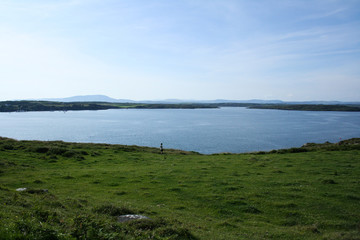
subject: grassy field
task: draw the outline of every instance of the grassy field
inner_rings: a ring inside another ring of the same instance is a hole
[[[360,142],[358,138],[336,144],[309,144],[304,147],[265,153],[200,155],[196,153],[165,149],[165,154],[161,155],[158,149],[132,146],[54,142],[17,141],[0,137],[0,239],[335,239],[360,239]],[[130,213],[145,215],[152,220],[139,220],[122,223],[117,222],[117,216]],[[17,192],[16,188],[27,188],[27,191]]]

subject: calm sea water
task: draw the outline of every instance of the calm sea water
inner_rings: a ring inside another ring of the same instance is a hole
[[[355,137],[360,137],[360,112],[316,112],[269,110],[260,110],[241,108],[221,108],[217,109],[140,109],[93,111],[40,112],[0,113],[0,136],[13,138],[21,140],[59,140],[75,142],[86,142],[120,144],[159,147],[160,143],[164,143],[164,148],[172,148],[195,151],[207,154],[223,152],[230,152],[237,153],[295,147],[299,147],[308,142],[320,143],[325,141],[336,142],[340,140]]]

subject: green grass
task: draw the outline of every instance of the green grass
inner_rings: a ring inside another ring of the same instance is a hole
[[[268,153],[200,155],[196,153],[165,149],[165,155],[160,155],[158,149],[132,146],[54,142],[22,141],[0,138],[0,239],[360,239],[360,155],[359,140],[344,141],[340,144],[310,144],[302,148],[274,151]],[[117,216],[129,213],[145,215],[153,219],[121,223],[117,223]],[[24,192],[15,192],[20,187],[25,187],[31,190]]]

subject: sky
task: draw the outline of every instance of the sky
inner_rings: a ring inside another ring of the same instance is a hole
[[[346,101],[360,101],[360,0],[354,0],[148,0],[0,0],[0,100],[56,98],[84,95],[102,94],[119,99],[146,100],[178,99],[195,100],[211,100],[220,99],[243,100],[256,99],[294,101],[329,100]]]

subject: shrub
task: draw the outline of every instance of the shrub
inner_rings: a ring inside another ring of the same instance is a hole
[[[162,237],[166,237],[166,238],[179,240],[183,239],[194,240],[198,239],[187,229],[181,228],[176,229],[172,228],[167,228],[163,229],[159,229],[156,233]]]
[[[70,158],[76,156],[78,153],[77,152],[72,150],[69,150],[65,152],[62,154],[64,157]]]
[[[260,210],[253,206],[248,206],[244,208],[244,212],[248,213],[257,214],[262,213]]]
[[[106,204],[108,205],[104,205],[97,207],[95,207],[93,211],[97,213],[104,214],[112,216],[116,216],[128,214],[132,214],[135,212],[130,209],[126,207],[122,206],[123,207],[118,207],[111,204]]]
[[[336,182],[332,179],[326,179],[321,182],[324,184],[336,184]]]
[[[12,145],[8,144],[4,144],[3,147],[4,150],[13,150],[16,148]]]
[[[64,154],[67,150],[68,149],[57,147],[52,147],[50,148],[49,149],[48,154],[51,155],[60,155]]]
[[[40,153],[46,153],[50,150],[49,149],[48,147],[38,147],[34,149],[35,152]]]
[[[43,181],[39,180],[34,180],[33,184],[34,183],[39,184],[45,183]]]
[[[14,238],[15,239],[29,239],[48,240],[55,240],[62,239],[56,231],[47,227],[48,226],[41,225],[38,220],[32,219],[22,219],[14,223],[15,225],[15,233],[19,233],[18,237]]]
[[[290,148],[289,151],[290,153],[294,153],[307,152],[308,150],[304,148]]]
[[[133,220],[128,223],[128,225],[137,228],[135,229],[148,230],[153,230],[155,229],[166,225],[165,221],[160,219],[161,220],[155,220],[144,219],[140,220]]]

